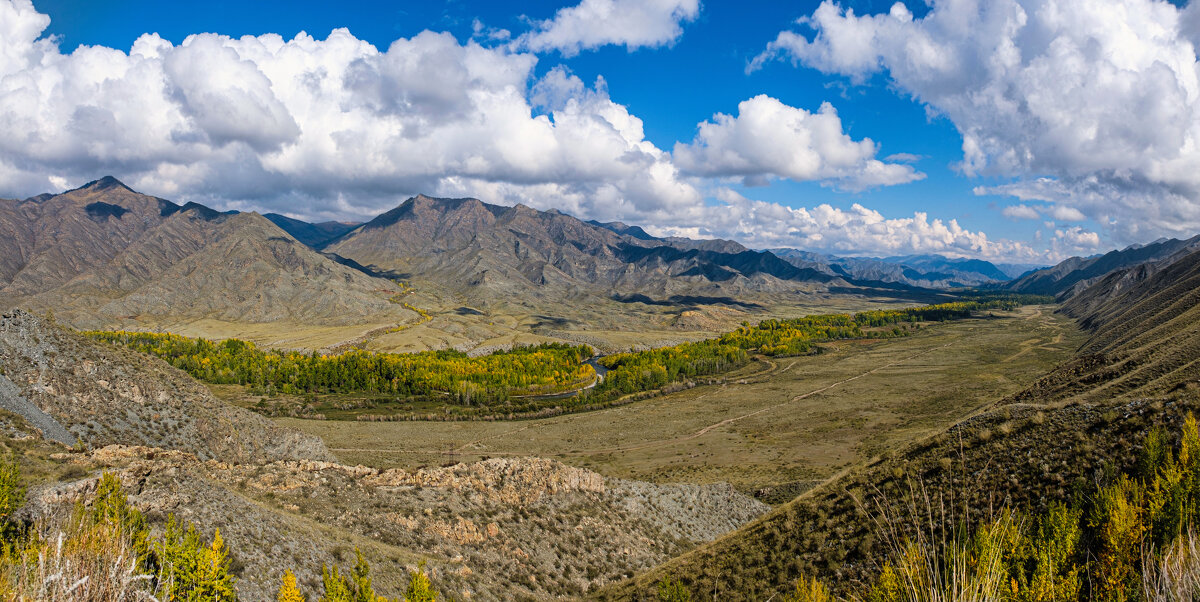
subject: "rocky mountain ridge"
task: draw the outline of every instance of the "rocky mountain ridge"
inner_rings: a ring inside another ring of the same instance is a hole
[[[387,299],[398,290],[394,283],[362,273],[317,254],[260,215],[221,213],[195,203],[181,205],[135,192],[111,177],[62,194],[22,201],[0,201],[0,306],[54,310],[60,319],[82,328],[157,318],[206,318],[243,322],[285,321],[334,324],[364,322],[368,318],[401,322],[417,316]]]

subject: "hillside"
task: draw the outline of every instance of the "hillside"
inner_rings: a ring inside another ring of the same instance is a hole
[[[1193,390],[1200,386],[1200,305],[1200,251],[1193,251],[1176,258],[1169,265],[1145,264],[1115,271],[1073,297],[1061,309],[1093,332],[1077,358],[1051,373],[1022,395],[1020,399],[1056,400],[1078,398],[1090,401],[1148,395],[1160,395]]]
[[[1187,413],[1200,409],[1195,393],[1200,383],[1200,335],[1200,251],[1177,255],[1169,265],[1143,265],[1116,272],[1078,293],[1063,309],[1092,332],[1078,355],[1032,385],[938,435],[873,460],[831,480],[726,537],[599,594],[600,599],[621,600],[647,596],[662,577],[675,576],[705,599],[765,599],[790,589],[798,577],[815,575],[844,594],[859,590],[879,570],[890,528],[901,536],[915,525],[932,525],[939,531],[962,521],[978,525],[1002,505],[1043,512],[1054,499],[1064,501],[1117,472],[1134,468],[1139,443],[1155,425],[1179,426]]]
[[[280,427],[252,412],[228,406],[212,397],[207,388],[158,359],[88,339],[20,310],[0,316],[0,407],[21,416],[48,436],[70,446],[77,440],[88,448],[114,444],[143,445],[179,450],[202,458],[238,462],[304,458],[323,461],[332,457],[319,439]]]
[[[200,523],[208,531],[219,528],[242,568],[238,588],[242,600],[271,600],[280,574],[290,567],[309,588],[319,584],[322,564],[353,563],[353,548],[360,547],[376,570],[378,587],[392,597],[401,593],[405,570],[425,558],[439,588],[456,599],[499,599],[576,597],[595,587],[660,563],[760,515],[767,507],[724,486],[660,485],[606,478],[596,473],[537,458],[500,459],[413,471],[385,470],[323,462],[291,461],[239,465],[200,461],[190,455],[141,447],[115,446],[69,457],[71,464],[88,471],[113,470],[124,480],[136,505],[160,521],[169,513]],[[62,484],[49,484],[32,491],[29,512],[33,517],[60,511],[89,490],[93,478]]]
[[[370,315],[374,320],[400,322],[417,317],[387,299],[397,290],[394,284],[339,264],[309,249],[258,214],[223,214],[197,204],[180,206],[165,200],[136,193],[113,178],[105,178],[63,194],[24,201],[0,201],[0,305],[55,311],[59,319],[80,327],[201,318],[246,322],[362,323]]]
[[[1172,257],[1185,253],[1200,246],[1200,236],[1184,240],[1172,239],[1162,240],[1146,245],[1134,245],[1122,250],[1114,250],[1102,255],[1086,258],[1072,257],[1054,266],[1030,272],[1005,285],[1005,289],[1019,293],[1061,295],[1068,297],[1085,289],[1101,278],[1114,271],[1147,263],[1170,261]]]

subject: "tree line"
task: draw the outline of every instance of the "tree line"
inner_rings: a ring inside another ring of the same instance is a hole
[[[209,383],[243,385],[260,394],[355,393],[379,393],[400,396],[444,396],[466,405],[506,399],[509,395],[564,392],[589,384],[595,377],[595,370],[583,361],[594,353],[589,346],[552,343],[522,347],[477,357],[453,350],[401,354],[355,350],[335,355],[259,348],[252,342],[234,339],[217,342],[171,334],[117,331],[90,331],[83,334],[97,340],[123,345],[140,352],[157,356],[199,380]]]

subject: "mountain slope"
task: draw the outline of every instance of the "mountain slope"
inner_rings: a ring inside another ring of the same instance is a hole
[[[1028,273],[1006,285],[1006,289],[1020,293],[1060,295],[1071,296],[1113,271],[1145,263],[1167,260],[1173,256],[1200,246],[1200,236],[1183,240],[1173,239],[1157,241],[1143,246],[1132,246],[1122,250],[1115,250],[1102,255],[1086,258],[1072,257],[1054,266]]]
[[[327,222],[311,223],[274,213],[267,213],[262,216],[304,244],[317,249],[321,249],[329,242],[342,236],[360,225],[356,223],[331,221]]]
[[[396,288],[394,284],[339,264],[309,249],[258,214],[223,214],[197,204],[180,206],[165,200],[136,193],[113,178],[104,178],[72,191],[39,200],[0,202],[0,305],[55,310],[62,319],[82,328],[121,323],[133,319],[211,318],[244,322],[284,321],[329,324],[361,323],[368,319],[399,322],[416,316],[387,300]]]
[[[327,251],[381,271],[419,278],[481,300],[519,295],[521,299],[556,301],[589,294],[607,297],[615,291],[643,293],[661,297],[702,292],[770,291],[794,288],[793,282],[808,286],[839,281],[839,277],[794,267],[768,253],[752,251],[730,241],[697,241],[654,238],[637,228],[618,223],[602,224],[585,222],[557,211],[538,211],[525,206],[501,207],[470,199],[437,199],[418,195],[327,245]]]
[[[23,311],[0,315],[0,382],[6,383],[9,394],[35,406],[85,445],[93,448],[113,444],[145,445],[186,451],[203,459],[213,458],[233,462],[303,459],[323,460],[332,458],[320,439],[278,426],[257,414],[227,405],[213,398],[207,388],[160,360],[122,348],[93,341]],[[36,418],[9,405],[8,409],[36,424]]]
[[[880,258],[841,257],[787,248],[769,250],[774,254],[797,267],[810,269],[858,283],[892,283],[924,288],[948,288],[973,286],[1006,281],[1010,278],[996,266],[987,261],[975,259],[955,259],[934,255]]]
[[[1076,358],[1045,377],[1018,398],[1046,400],[1080,399],[1088,401],[1151,395],[1160,395],[1200,388],[1200,249],[1182,255],[1169,264],[1142,264],[1113,272],[1071,298],[1061,309],[1094,333]]]

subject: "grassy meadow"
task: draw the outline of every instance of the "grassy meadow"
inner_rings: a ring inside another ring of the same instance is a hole
[[[322,437],[343,461],[373,466],[410,468],[503,456],[541,456],[592,469],[609,476],[661,482],[730,482],[743,491],[759,492],[767,500],[779,502],[891,448],[935,432],[1025,386],[1071,355],[1084,338],[1070,319],[1054,314],[1051,306],[1025,306],[1013,312],[928,326],[913,336],[895,339],[843,341],[824,345],[826,353],[802,357],[762,358],[724,377],[725,385],[706,385],[605,410],[533,420],[484,422],[366,422],[278,419],[282,423]]]

